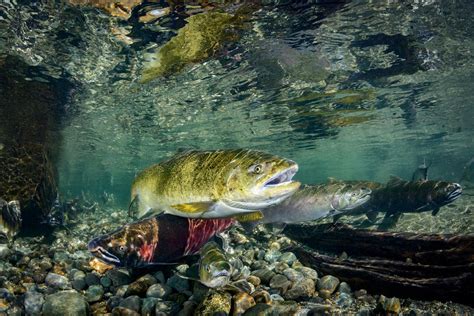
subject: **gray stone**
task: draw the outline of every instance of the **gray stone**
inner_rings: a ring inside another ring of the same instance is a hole
[[[158,284],[154,284],[149,287],[146,293],[146,296],[149,297],[165,299],[171,294],[172,290],[172,288],[165,284],[156,283]]]
[[[269,284],[272,289],[276,289],[279,290],[280,293],[283,294],[289,289],[292,284],[285,275],[277,274],[270,280],[270,284]]]
[[[341,292],[336,300],[335,299],[336,304],[342,308],[347,308],[351,306],[353,302],[353,300],[349,294],[342,292]]]
[[[45,283],[49,286],[58,289],[65,289],[69,287],[69,282],[67,278],[61,275],[55,273],[49,272],[51,273],[48,273],[45,279]]]
[[[12,307],[11,305],[7,312],[7,316],[20,316],[24,315],[24,312],[22,307],[17,305],[13,305]],[[38,314],[30,314],[33,315],[40,315]]]
[[[262,260],[257,260],[251,263],[251,269],[253,270],[257,270],[265,268],[269,265],[268,264],[266,261]]]
[[[102,286],[100,285],[92,285],[86,290],[85,294],[86,300],[90,303],[100,301],[104,293],[104,290]]]
[[[384,295],[380,295],[378,302],[378,307],[383,309],[387,314],[393,314],[397,315],[399,314],[401,309],[400,301],[397,297],[389,298],[385,297]]]
[[[142,300],[141,315],[144,316],[151,316],[155,314],[155,307],[158,301],[160,301],[160,299],[153,297],[148,297]]]
[[[123,307],[118,306],[120,307],[115,307],[112,311],[112,315],[115,316],[139,316],[141,315],[137,312],[133,310]]]
[[[291,266],[297,259],[294,253],[290,252],[285,252],[280,256],[278,260],[281,262],[284,262]]]
[[[341,282],[339,286],[339,292],[349,294],[351,294],[351,289],[348,283],[344,282]]]
[[[272,310],[273,310],[272,306],[264,303],[257,303],[256,305],[248,309],[243,315],[248,316],[255,316],[272,315]]]
[[[99,285],[100,283],[100,277],[95,273],[89,272],[91,273],[87,273],[85,277],[86,284],[89,286],[95,285]]]
[[[77,291],[70,290],[66,291],[61,291],[54,294],[48,295],[45,300],[42,311],[43,315],[53,316],[57,316],[72,315],[76,316],[88,315],[89,306],[83,296],[76,292]]]
[[[157,272],[153,274],[154,278],[160,283],[164,284],[166,283],[166,279],[163,272],[161,271],[157,271]]]
[[[275,265],[273,270],[277,273],[278,273],[282,274],[284,270],[285,270],[290,267],[289,266],[287,263],[283,262],[277,262]]]
[[[39,315],[41,312],[42,307],[44,303],[44,298],[42,294],[34,290],[29,289],[25,294],[25,298],[24,303],[26,313],[32,315]]]
[[[193,301],[187,301],[183,303],[183,307],[179,312],[177,315],[178,316],[190,316],[194,315],[194,312],[197,306],[197,303]]]
[[[112,281],[109,277],[105,276],[100,278],[100,283],[103,287],[107,288],[111,286],[112,285]]]
[[[85,278],[78,278],[80,279],[73,280],[71,283],[72,287],[76,290],[79,291],[84,290],[87,286],[86,281],[85,283]]]
[[[290,300],[308,298],[313,296],[315,292],[315,282],[311,279],[304,279],[294,284],[292,288],[286,292],[284,296],[285,298]]]
[[[126,292],[127,292],[128,286],[129,285],[123,285],[121,286],[120,286],[116,289],[115,294],[115,295],[119,296],[124,297]]]
[[[271,294],[270,296],[272,301],[284,301],[284,298],[278,294]]]
[[[159,301],[156,303],[155,310],[155,316],[165,316],[172,315],[178,312],[179,310],[179,304],[169,301]]]
[[[318,273],[315,270],[308,267],[297,267],[299,268],[295,268],[295,270],[302,273],[305,278],[309,278],[315,281],[316,281],[318,277]]]
[[[114,269],[106,272],[106,276],[111,279],[113,285],[116,287],[129,284],[131,281],[131,279],[129,275],[125,270],[118,269]]]
[[[320,294],[323,298],[329,298],[331,295],[336,289],[339,284],[339,279],[335,277],[330,275],[327,275],[318,280],[317,287]]]
[[[120,296],[113,296],[108,299],[106,304],[107,308],[108,311],[112,311],[115,307],[119,306],[120,303],[122,299]]]
[[[263,269],[259,269],[252,272],[252,275],[259,277],[262,282],[268,284],[273,277],[275,276],[275,272],[272,271],[267,268],[261,268]]]
[[[119,307],[122,307],[130,309],[134,311],[139,312],[140,311],[141,303],[140,297],[136,295],[134,295],[126,298],[120,302]]]
[[[189,282],[188,280],[178,276],[179,275],[174,275],[168,279],[166,283],[169,286],[179,292],[182,293],[189,290],[190,288]]]
[[[152,285],[157,283],[157,281],[152,275],[148,274],[141,277],[129,285],[125,294],[125,296],[137,295],[143,297],[145,296],[148,288]]]
[[[292,268],[288,268],[284,270],[283,273],[288,279],[294,283],[302,280],[305,278],[303,274],[304,273],[299,272]]]
[[[272,263],[277,262],[282,254],[281,253],[280,251],[276,250],[271,250],[267,251],[264,258],[267,262]]]

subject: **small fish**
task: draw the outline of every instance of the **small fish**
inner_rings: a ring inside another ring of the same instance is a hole
[[[222,288],[229,285],[233,271],[233,268],[229,260],[223,250],[219,247],[217,243],[211,241],[205,244],[200,250],[199,269],[199,281],[208,287],[213,288]]]
[[[206,242],[215,235],[225,230],[234,224],[235,220],[231,218],[223,219],[197,219],[185,218],[167,214],[162,214],[130,223],[110,233],[97,237],[89,242],[88,249],[94,256],[108,264],[129,268],[141,268],[149,266],[174,263],[183,257],[197,253]]]
[[[139,173],[131,186],[131,204],[129,210],[130,215],[141,217],[162,212],[184,217],[197,218],[216,218],[229,217],[257,211],[269,206],[279,203],[299,189],[300,183],[292,180],[299,166],[293,161],[260,151],[239,149],[234,150],[199,151],[192,150],[177,154],[168,160],[152,166]]]
[[[7,240],[10,240],[19,232],[22,222],[20,205],[19,201],[15,200],[8,202],[0,198],[0,233],[6,236]]]
[[[358,207],[369,201],[371,194],[371,189],[357,186],[341,182],[333,182],[328,184],[305,186],[279,204],[267,208],[261,211],[263,218],[257,221],[244,223],[240,223],[246,230],[250,231],[259,224],[276,223],[285,224],[299,222],[316,220],[330,216],[335,216]]]

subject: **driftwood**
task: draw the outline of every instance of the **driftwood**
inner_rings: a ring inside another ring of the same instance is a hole
[[[344,225],[305,225],[288,225],[283,232],[288,236],[302,244],[302,246],[291,249],[303,264],[311,266],[324,274],[332,274],[347,282],[356,288],[363,288],[374,293],[381,293],[388,296],[407,297],[428,300],[454,301],[474,306],[474,235],[457,236],[453,235],[381,232],[366,230],[356,230]],[[347,258],[339,256],[344,252],[348,254]]]

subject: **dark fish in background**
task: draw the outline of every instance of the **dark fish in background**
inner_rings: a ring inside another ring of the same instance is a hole
[[[416,213],[420,212],[431,211],[432,215],[436,215],[441,207],[454,201],[462,194],[462,187],[457,183],[445,181],[422,180],[414,181],[406,181],[400,178],[392,177],[390,181],[385,184],[381,184],[376,182],[360,181],[360,186],[372,188],[372,193],[369,202],[350,211],[344,213],[343,215],[355,215],[366,214],[369,219],[374,222],[379,212],[385,213],[385,218],[392,217],[396,223],[402,213]],[[349,181],[347,182],[355,186],[358,181]]]
[[[89,251],[96,257],[109,264],[130,268],[142,268],[154,265],[175,263],[180,259],[186,256],[196,254],[208,240],[217,234],[224,231],[235,223],[233,218],[218,219],[195,219],[180,217],[168,214],[161,214],[128,224],[111,233],[100,236],[90,241],[88,245]]]
[[[17,234],[21,226],[22,221],[20,205],[19,201],[15,200],[8,202],[0,198],[0,235],[4,235],[8,241]]]

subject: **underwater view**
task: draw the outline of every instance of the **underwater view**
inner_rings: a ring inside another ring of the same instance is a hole
[[[474,315],[474,2],[453,0],[370,1],[332,0],[187,1],[161,0],[0,0],[0,315],[454,315]]]

